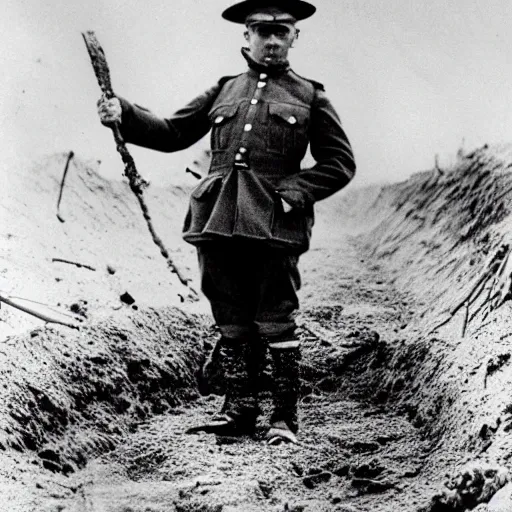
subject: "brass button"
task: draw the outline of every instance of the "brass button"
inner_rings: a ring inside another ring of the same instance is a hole
[[[288,118],[288,122],[291,124],[296,124],[297,122],[297,120],[293,115]]]
[[[247,151],[248,150],[244,147],[242,147],[239,149],[239,153],[245,154]]]
[[[263,80],[267,78],[269,76],[265,73],[261,73],[259,76],[260,79]]]
[[[258,88],[262,88],[266,86],[266,82],[265,82],[259,81],[261,82],[258,82],[257,86]]]
[[[242,155],[238,153],[235,156],[235,160],[240,161],[242,159]]]
[[[252,125],[248,123],[249,124],[245,124],[244,129],[244,131],[248,132],[252,130]]]
[[[224,116],[223,116],[219,115],[221,116],[216,117],[214,121],[216,125],[220,123],[224,120]]]
[[[252,99],[251,100],[251,104],[254,105],[258,103],[258,99],[254,98]]]

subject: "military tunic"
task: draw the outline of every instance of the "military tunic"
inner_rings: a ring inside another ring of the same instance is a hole
[[[206,240],[239,237],[262,241],[300,254],[308,249],[313,221],[313,204],[344,187],[353,178],[355,166],[351,147],[337,115],[320,84],[304,79],[287,67],[274,72],[248,60],[251,66],[247,72],[237,76],[225,78],[170,117],[163,119],[123,100],[122,132],[127,142],[166,152],[177,151],[190,146],[211,130],[212,157],[209,174],[193,191],[183,230],[184,240],[197,245]],[[316,166],[301,170],[300,165],[309,144]],[[282,208],[280,196],[295,208],[286,214]]]
[[[314,220],[314,203],[331,195],[346,185],[356,172],[351,148],[338,116],[320,84],[301,77],[287,66],[272,68],[255,63],[245,51],[249,69],[238,76],[221,78],[218,83],[170,117],[162,118],[121,98],[123,110],[121,130],[126,142],[165,152],[173,152],[189,147],[210,131],[212,156],[209,173],[192,192],[183,230],[184,239],[198,247],[204,291],[212,304],[213,313],[224,335],[235,338],[256,324],[261,334],[276,334],[289,332],[298,303],[295,293],[300,284],[296,267],[298,256],[308,249]],[[243,280],[243,267],[249,274],[253,270],[247,266],[259,248],[263,251],[258,271],[265,283]],[[300,165],[309,146],[316,165],[302,170]],[[237,261],[231,255],[222,266],[222,251],[239,252]],[[293,207],[288,213],[283,210],[281,198]],[[268,272],[264,270],[267,260],[274,262]],[[274,277],[283,272],[285,282]],[[273,279],[274,289],[265,282]]]

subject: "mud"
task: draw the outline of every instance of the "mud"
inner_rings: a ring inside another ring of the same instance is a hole
[[[65,224],[50,224],[49,220],[58,180],[44,181],[66,158],[59,155],[18,178],[28,192],[21,202],[16,186],[10,192],[12,224],[1,236],[7,247],[1,262],[6,282],[21,295],[29,292],[28,278],[42,275],[38,299],[83,315],[87,322],[78,333],[62,327],[41,326],[2,308],[4,339],[1,347],[0,492],[5,510],[88,512],[227,511],[421,511],[512,510],[510,475],[512,408],[509,397],[512,376],[509,343],[511,328],[508,300],[495,311],[486,307],[487,294],[482,293],[465,316],[463,309],[441,322],[480,277],[489,258],[509,241],[511,147],[481,148],[459,158],[453,169],[425,171],[400,184],[348,191],[319,205],[312,249],[301,260],[303,283],[299,321],[304,356],[301,365],[301,426],[299,446],[268,447],[262,440],[268,423],[269,395],[264,393],[264,413],[254,437],[229,438],[183,432],[220,408],[220,396],[199,396],[195,374],[216,337],[205,303],[181,304],[182,291],[148,242],[124,185],[104,183],[88,164],[78,162],[70,193],[78,193],[67,215]],[[183,266],[196,278],[193,253],[178,242],[180,218],[174,214],[184,207],[186,190],[154,191],[151,202],[163,206],[156,215]],[[40,255],[62,254],[65,246],[69,256],[101,270],[100,274],[67,267],[63,287]],[[31,210],[30,191],[38,196],[38,208]],[[131,304],[120,298],[125,292],[134,300]],[[37,232],[27,233],[32,222],[38,226]],[[38,243],[27,251],[27,238]]]

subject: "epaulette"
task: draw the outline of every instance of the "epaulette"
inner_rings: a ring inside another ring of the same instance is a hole
[[[300,75],[294,71],[292,71],[295,75],[303,80],[304,80],[311,83],[317,91],[318,90],[325,91],[325,88],[323,84],[317,81],[304,77]]]
[[[242,74],[237,74],[239,75],[225,76],[221,77],[218,82],[218,83],[221,87],[227,82],[232,79],[236,78]]]
[[[306,79],[311,82],[315,88],[316,89],[323,91],[325,91],[325,88],[323,84],[317,81],[310,79]]]

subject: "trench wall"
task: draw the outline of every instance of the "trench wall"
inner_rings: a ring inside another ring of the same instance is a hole
[[[371,355],[355,363],[360,376],[361,388],[378,390],[377,398],[400,408],[432,443],[432,451],[442,458],[443,447],[449,447],[466,456],[485,457],[505,464],[512,453],[508,432],[512,426],[510,389],[512,378],[510,338],[512,332],[511,301],[507,301],[497,310],[489,311],[485,304],[489,297],[487,287],[469,309],[461,308],[452,317],[450,313],[465,299],[486,270],[489,261],[503,245],[511,244],[512,170],[512,148],[508,146],[490,147],[485,146],[465,155],[460,155],[455,165],[448,169],[435,169],[417,174],[402,183],[345,193],[338,203],[338,212],[358,235],[361,243],[376,261],[391,272],[395,286],[412,294],[417,300],[413,319],[395,339],[384,340]]]

